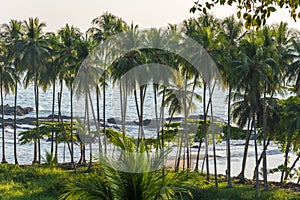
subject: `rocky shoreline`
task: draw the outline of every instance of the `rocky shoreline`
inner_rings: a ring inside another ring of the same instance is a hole
[[[31,107],[26,107],[16,106],[16,115],[19,116],[24,116],[29,113],[34,111],[35,110]],[[4,106],[4,115],[14,115],[15,113],[15,108],[14,106],[10,106],[7,104],[5,105]],[[2,104],[0,107],[0,111],[2,114]]]
[[[22,126],[21,128],[20,125],[35,125],[36,118],[34,117],[26,117],[22,118],[17,118],[17,128],[27,129]],[[106,121],[106,127],[109,128],[114,128],[119,129],[118,125],[122,125],[121,119],[117,118],[108,118]],[[156,128],[157,123],[161,124],[160,123],[160,120],[152,119],[145,119],[143,125],[144,123],[144,127],[152,128]],[[5,122],[5,127],[13,128],[14,126],[14,119],[12,118],[7,118],[3,121]],[[126,121],[126,126],[138,126],[140,123],[134,120],[131,121],[130,120]],[[45,122],[51,122],[52,120],[52,115],[48,115],[47,117],[40,117],[39,120]],[[189,118],[190,119],[203,119],[203,115],[194,115]],[[33,112],[33,109],[29,107],[23,108],[21,106],[19,110],[25,110],[29,112]],[[176,122],[184,120],[181,118],[183,117],[174,117],[173,119],[172,117],[172,122]],[[62,115],[63,120],[69,121],[72,117],[68,116]],[[222,123],[226,123],[221,118],[215,117],[214,117],[216,122],[217,121]],[[54,115],[54,120],[58,122],[58,115]],[[101,118],[100,122],[100,126],[103,127],[104,126],[103,121]],[[11,108],[6,110],[7,114],[12,112],[8,112],[14,107],[10,107]],[[165,120],[167,123],[170,119],[171,118],[166,118]],[[0,128],[2,128],[2,124],[0,124]],[[0,122],[2,120],[1,116],[0,118]],[[22,116],[24,115],[20,115],[18,116]],[[92,125],[94,124],[92,121]]]

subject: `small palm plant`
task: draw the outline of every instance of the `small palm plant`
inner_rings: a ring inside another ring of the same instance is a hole
[[[58,159],[54,156],[53,155],[53,154],[47,151],[45,151],[45,158],[44,156],[42,160],[46,165],[46,166],[50,167],[52,169],[56,166],[57,160]]]
[[[145,200],[172,199],[176,196],[183,197],[182,194],[192,198],[186,179],[184,179],[183,173],[170,171],[162,178],[162,171],[156,167],[163,165],[162,164],[162,157],[166,155],[167,151],[162,152],[158,154],[152,155],[143,144],[143,142],[138,146],[130,138],[122,136],[122,134],[115,134],[110,137],[111,142],[119,148],[113,156],[108,154],[100,158],[100,171],[87,174],[72,182],[66,185],[60,199],[96,199],[119,200]]]

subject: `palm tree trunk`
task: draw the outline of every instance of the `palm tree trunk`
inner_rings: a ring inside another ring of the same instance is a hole
[[[140,116],[139,107],[138,103],[137,96],[136,88],[134,88],[134,96],[135,100],[136,110],[139,121],[139,125],[138,138],[138,147],[141,141],[141,135],[140,122],[141,124],[140,120]]]
[[[76,170],[74,158],[74,140],[73,136],[74,138],[73,133],[73,86],[71,83],[70,92],[70,103],[71,119],[70,125],[71,131],[71,168],[74,168]]]
[[[288,139],[287,144],[285,150],[285,156],[284,165],[284,169],[281,174],[280,184],[281,183],[282,183],[284,179],[284,173],[286,173],[286,177],[288,175],[288,171],[285,169],[287,169],[288,161],[288,155],[289,153],[292,140],[292,134],[291,132],[288,136]]]
[[[89,165],[88,170],[91,170],[92,166],[92,138],[90,128],[89,113],[88,98],[88,91],[86,91],[85,98],[85,107],[87,115],[86,121],[87,119],[87,126],[89,141],[89,148],[90,152],[89,161]]]
[[[157,90],[158,86],[157,84],[153,84],[154,99],[155,119],[156,121],[155,122],[156,128],[157,140],[156,148],[157,152],[160,147],[160,140],[159,129],[158,116],[157,101]]]
[[[165,148],[164,147],[164,111],[165,95],[166,87],[164,86],[162,99],[160,112],[161,126],[161,149]],[[165,173],[165,169],[164,162],[165,164],[164,155],[162,158],[162,180],[164,183]]]
[[[99,85],[97,85],[96,88],[96,101],[97,117],[97,123],[100,127],[100,102],[99,97],[100,93],[99,89]],[[101,134],[99,130],[98,135],[98,140],[99,142],[101,137],[100,133]],[[99,144],[99,149],[98,147],[99,154],[100,156],[100,142]]]
[[[205,135],[205,152],[206,168],[206,180],[209,181],[210,179],[209,171],[209,167],[208,150],[208,136],[206,128],[207,115],[206,108],[206,83],[204,83],[203,90],[203,102],[204,116],[203,131]]]
[[[263,148],[264,146],[263,155],[263,170],[264,186],[264,191],[266,191],[268,190],[267,173],[267,158],[265,149],[266,145],[267,129],[267,121],[266,104],[266,90],[264,93],[263,111]],[[257,169],[258,171],[258,166]]]
[[[103,90],[103,126],[104,142],[104,151],[106,155],[107,152],[107,142],[106,127],[106,88],[105,83],[104,81]],[[101,148],[102,150],[102,147],[99,146],[99,150]]]
[[[256,126],[255,111],[253,115],[254,130],[255,138],[254,138],[255,154],[255,158],[256,166],[258,166],[258,156],[257,141],[257,137]],[[256,170],[256,198],[257,196],[256,200],[258,198],[259,190],[259,173],[258,168],[260,167],[257,167]]]
[[[15,84],[15,91],[14,106],[14,155],[15,165],[18,165],[17,152],[17,95],[18,83],[16,79]]]
[[[65,138],[64,146],[66,142],[67,143],[68,149],[70,153],[71,161],[71,168],[74,168],[76,173],[76,168],[75,164],[72,150],[71,146],[69,142],[69,137],[68,139],[67,133],[65,128],[64,123],[61,112],[61,109],[59,109],[59,113],[58,114],[60,121],[61,124],[63,128],[63,134]],[[64,148],[64,156],[63,163],[65,163],[65,145]],[[59,107],[61,107],[61,100],[59,102]],[[60,94],[60,99],[61,99],[61,95]],[[72,128],[71,131],[72,132]],[[72,133],[70,134],[72,135]]]
[[[56,93],[55,89],[56,90],[55,82],[54,80],[53,84],[52,88],[53,87],[52,102],[52,123],[54,123],[54,118],[55,102],[55,91]],[[52,138],[51,143],[51,154],[53,157],[54,149],[54,132],[52,132],[51,135],[51,140]]]
[[[241,171],[237,177],[239,178],[239,181],[240,183],[244,183],[245,181],[245,170],[247,158],[248,152],[249,143],[250,139],[253,126],[253,121],[252,124],[251,124],[251,120],[250,117],[249,117],[247,130],[248,134],[245,141],[244,153],[242,163],[242,167]],[[250,128],[250,123],[251,125],[251,129]]]
[[[232,88],[229,84],[228,102],[228,109],[227,120],[228,125],[226,142],[227,152],[227,168],[226,172],[227,178],[227,187],[230,188],[232,187],[231,180],[231,160],[230,143],[231,135],[230,131],[231,125],[230,127],[231,121],[230,115],[231,107],[231,96]]]
[[[213,103],[212,99],[213,91],[214,87],[212,90],[209,84],[209,89],[211,102],[210,106],[211,108],[211,124],[212,136],[213,146],[213,150],[214,166],[214,172],[215,186],[218,187],[217,170],[216,156],[215,141],[214,125],[213,112]]]
[[[3,73],[3,69],[1,68],[2,73],[1,74],[0,86],[1,88],[1,102],[2,106],[1,104],[2,110],[2,162],[0,163],[7,163],[5,155],[5,128],[4,113],[4,107],[3,92],[3,77],[2,79]]]
[[[98,125],[97,120],[95,114],[93,105],[92,100],[92,99],[89,89],[88,92],[88,98],[91,106],[91,110],[93,117],[97,132],[97,133],[101,133],[100,132],[99,123]],[[99,156],[101,156],[103,151],[102,149],[102,145],[101,138],[99,138]]]
[[[35,93],[35,98],[36,114],[36,123],[37,131],[38,147],[38,164],[41,164],[41,145],[40,140],[39,123],[39,94],[37,80],[37,73],[35,73],[34,81]]]
[[[296,165],[300,158],[300,154],[299,152],[297,157],[291,166],[290,169],[293,169]],[[290,174],[286,173],[284,179],[286,182],[288,178],[288,175]],[[300,180],[300,177],[299,178]]]
[[[258,166],[256,166],[254,170],[253,179],[251,180],[255,180],[256,178],[256,169],[260,164],[263,159],[263,156],[266,151],[268,146],[269,146],[271,139],[271,137],[269,137],[265,147],[264,146],[263,151],[260,156],[258,160]]]

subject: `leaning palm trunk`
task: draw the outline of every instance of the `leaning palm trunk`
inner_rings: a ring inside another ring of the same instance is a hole
[[[16,79],[15,84],[15,94],[14,98],[15,96],[14,101],[14,156],[15,164],[18,165],[17,152],[17,116],[16,118],[17,114],[17,90],[18,82]]]
[[[290,169],[293,169],[296,165],[300,158],[300,154],[299,152],[297,157],[291,166]],[[290,174],[286,173],[284,179],[284,181],[287,181],[288,177],[288,175]],[[299,179],[300,181],[300,176]]]
[[[58,115],[63,128],[63,134],[65,138],[68,148],[69,152],[70,152],[71,162],[71,167],[75,169],[75,173],[76,172],[76,168],[74,160],[73,151],[72,153],[71,145],[69,143],[69,138],[68,138],[64,124],[63,117],[62,119],[61,109],[59,109],[59,111]],[[61,107],[61,95],[59,96],[60,100],[59,103],[59,107]],[[72,128],[71,131],[73,131]]]
[[[256,175],[256,168],[259,167],[260,164],[263,159],[263,156],[266,151],[268,146],[269,146],[271,139],[271,137],[269,137],[266,144],[265,145],[263,149],[263,151],[260,156],[258,160],[258,166],[256,166],[254,170],[253,179],[251,180],[255,180],[256,178],[255,179]]]
[[[91,110],[93,117],[97,132],[98,133],[100,134],[100,128],[98,123],[97,122],[94,110],[94,107],[93,107],[91,95],[89,89],[88,91],[88,96],[91,107]],[[99,156],[102,156],[102,151],[103,153],[101,138],[99,138]]]
[[[246,137],[245,145],[244,149],[244,153],[242,163],[242,167],[241,171],[237,177],[239,178],[239,182],[242,183],[246,182],[245,181],[245,170],[247,158],[248,152],[249,143],[250,139],[253,126],[253,122],[252,121],[252,125],[251,122],[250,116],[248,120],[248,125],[247,129],[248,135]],[[250,123],[251,125],[251,129],[250,128]]]
[[[58,93],[58,113],[61,113],[61,106],[62,96],[63,86],[63,82],[61,79],[60,84],[60,91]],[[57,161],[58,159],[58,134],[56,131],[55,136],[55,147],[54,160]],[[60,122],[62,117],[62,116],[58,114],[58,116],[57,121]]]
[[[287,169],[289,157],[288,155],[289,153],[292,141],[292,133],[289,133],[288,136],[287,142],[285,150],[284,168],[285,169]],[[288,171],[284,170],[283,170],[281,174],[280,184],[281,183],[282,183],[284,179],[284,174],[285,172],[287,176],[288,175]]]
[[[209,159],[208,152],[208,134],[206,128],[207,115],[206,108],[206,83],[204,83],[203,96],[203,104],[204,114],[204,118],[203,131],[205,135],[205,152],[206,168],[206,180],[208,181],[210,180],[209,169],[209,161],[208,157]]]
[[[215,84],[212,89],[209,83],[210,102],[211,112],[211,123],[210,121],[211,125],[212,134],[213,150],[214,166],[214,174],[215,182],[215,186],[218,187],[217,172],[216,154],[215,143],[215,139],[214,126],[213,109],[213,104],[212,97]]]

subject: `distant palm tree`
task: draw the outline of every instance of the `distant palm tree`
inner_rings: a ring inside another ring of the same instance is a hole
[[[20,60],[18,56],[15,52],[17,43],[21,38],[23,33],[22,32],[22,21],[12,20],[7,24],[4,24],[2,27],[3,31],[2,32],[7,46],[9,59],[9,63],[11,63],[14,68],[14,76],[15,84],[14,92],[15,90],[14,96],[15,94],[14,103],[14,156],[15,164],[18,164],[17,153],[17,124],[16,126],[17,118],[17,98],[18,92],[17,94],[18,89],[18,85],[20,81],[20,78],[22,71],[19,65],[20,65]]]
[[[42,75],[44,75],[41,79],[41,84],[44,91],[47,90],[48,86],[52,84],[52,123],[54,123],[55,115],[56,88],[56,84],[59,73],[59,71],[62,65],[59,58],[60,58],[61,52],[60,47],[59,40],[58,36],[54,33],[50,32],[51,33],[46,33],[45,38],[48,44],[49,50],[49,57],[46,63],[47,72]],[[54,156],[54,145],[55,137],[54,132],[52,132],[51,139],[51,147],[50,154]]]
[[[100,104],[99,99],[100,91],[100,87],[102,87],[103,97],[103,109],[102,113],[103,119],[104,147],[104,151],[106,152],[106,139],[107,141],[106,134],[106,89],[108,85],[108,81],[110,74],[110,70],[108,66],[112,63],[107,63],[107,61],[113,52],[111,52],[109,46],[109,40],[112,36],[127,30],[127,24],[120,18],[110,13],[106,12],[100,16],[92,20],[93,27],[91,27],[86,33],[90,34],[97,45],[103,47],[102,51],[97,52],[101,58],[101,60],[104,62],[100,64],[103,69],[103,72],[99,78],[99,85],[96,85],[97,110],[98,123],[100,123]]]
[[[242,30],[243,24],[235,20],[234,15],[226,18],[221,21],[222,27],[221,37],[223,37],[221,42],[222,46],[218,55],[218,67],[222,75],[223,80],[223,84],[228,88],[228,96],[227,123],[228,127],[226,140],[227,152],[227,185],[229,188],[232,187],[231,180],[231,170],[230,135],[231,113],[231,108],[232,90],[237,87],[236,82],[236,77],[233,73],[233,69],[236,64],[238,57],[238,41],[245,35],[242,34],[243,28]]]
[[[64,80],[70,91],[70,98],[71,104],[70,108],[71,118],[71,130],[73,130],[73,88],[74,80],[77,74],[79,68],[82,61],[87,55],[82,59],[82,55],[78,55],[78,49],[82,51],[86,51],[85,46],[83,49],[82,47],[78,48],[78,42],[81,40],[82,34],[79,29],[73,26],[66,24],[64,28],[60,29],[58,32],[58,36],[60,40],[60,55],[58,59],[61,66],[59,70],[60,88],[60,96],[59,100],[61,101],[63,83]],[[74,156],[74,150],[73,131],[71,131],[71,142],[70,151],[71,161],[72,167],[75,167]],[[57,146],[55,151],[57,152]]]
[[[5,119],[4,112],[4,108],[5,110],[4,103],[4,95],[8,94],[10,91],[14,89],[14,76],[13,78],[14,69],[11,67],[9,65],[7,50],[2,41],[0,41],[0,87],[1,99],[2,119],[2,159],[1,163],[7,163],[5,153],[5,122],[4,117]]]
[[[36,115],[36,123],[38,139],[36,144],[35,142],[35,149],[39,149],[36,152],[35,150],[33,163],[41,163],[41,149],[39,131],[39,81],[41,74],[46,71],[45,58],[48,53],[48,46],[46,41],[43,37],[42,29],[46,26],[45,23],[40,23],[39,18],[29,18],[29,20],[24,22],[24,27],[25,35],[22,39],[18,41],[16,52],[20,57],[20,65],[27,71],[26,75],[24,79],[25,87],[28,87],[29,83],[33,80],[34,86],[35,107]],[[36,157],[38,152],[38,158]]]

